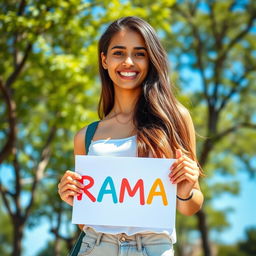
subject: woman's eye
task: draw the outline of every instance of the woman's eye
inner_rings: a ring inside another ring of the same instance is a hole
[[[119,56],[123,54],[121,51],[117,51],[112,54],[114,55],[118,55]]]
[[[136,53],[136,56],[145,56],[145,53],[143,52],[140,52]]]

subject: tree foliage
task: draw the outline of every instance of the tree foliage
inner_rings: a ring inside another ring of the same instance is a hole
[[[198,142],[198,153],[199,159],[207,175],[202,185],[205,196],[205,206],[195,218],[188,218],[178,215],[179,241],[189,244],[190,237],[198,228],[201,232],[205,255],[210,256],[208,230],[215,229],[221,231],[229,225],[224,212],[212,208],[212,199],[226,192],[235,194],[239,192],[239,183],[235,180],[229,183],[213,181],[215,176],[234,176],[239,170],[255,174],[253,163],[255,138],[255,74],[255,22],[256,10],[255,1],[232,1],[196,0],[178,1],[173,7],[174,1],[153,1],[149,0],[113,1],[46,0],[42,1],[23,0],[17,1],[11,0],[0,2],[0,59],[0,155],[1,171],[0,189],[2,200],[4,220],[14,229],[3,231],[0,237],[6,245],[3,250],[13,248],[13,256],[21,255],[21,244],[24,228],[38,225],[42,216],[46,217],[51,225],[51,231],[56,241],[51,245],[55,255],[60,255],[64,247],[68,248],[72,245],[74,229],[69,223],[70,207],[60,202],[57,193],[57,184],[63,172],[67,169],[73,169],[73,137],[76,131],[93,120],[97,119],[96,110],[99,93],[99,82],[97,64],[97,42],[101,33],[108,23],[122,16],[137,15],[147,20],[157,30],[167,49],[171,60],[174,60],[177,83],[186,96],[180,95],[181,100],[191,111],[198,133],[205,137]],[[192,85],[188,76],[188,69],[199,77],[197,85]],[[179,255],[183,255],[182,246],[178,243]],[[10,246],[10,232],[14,244]]]
[[[0,2],[0,56],[1,60],[0,67],[0,153],[1,173],[0,190],[5,211],[9,216],[13,231],[13,255],[17,256],[21,254],[23,235],[26,224],[31,227],[37,223],[42,215],[47,216],[52,225],[51,232],[55,235],[56,241],[54,245],[55,255],[59,255],[57,243],[61,240],[65,240],[69,248],[72,241],[71,237],[62,237],[61,232],[61,220],[65,219],[67,207],[61,204],[56,192],[59,178],[66,169],[72,169],[73,163],[73,137],[76,131],[91,121],[97,119],[96,110],[99,92],[99,79],[97,75],[97,40],[108,23],[122,16],[137,15],[149,20],[158,29],[162,31],[170,31],[167,21],[173,1],[159,1],[151,5],[151,1],[135,1],[132,5],[130,1],[82,1],[77,0],[65,1],[46,0],[42,1],[23,0],[17,1],[12,0]]]
[[[256,254],[256,231],[255,227],[251,227],[246,229],[246,237],[245,239],[238,242],[237,244],[233,245],[220,245],[218,249],[218,255],[223,256],[251,256]]]
[[[204,255],[212,255],[208,235],[209,229],[214,228],[221,230],[228,225],[224,211],[219,212],[212,208],[211,200],[225,192],[235,194],[239,193],[239,181],[234,179],[228,183],[215,177],[235,177],[236,173],[246,171],[254,176],[256,170],[252,162],[256,160],[254,150],[256,126],[255,119],[255,102],[256,88],[255,83],[256,55],[255,32],[256,8],[256,1],[232,1],[199,0],[197,1],[179,1],[174,5],[171,20],[173,32],[164,43],[169,50],[170,57],[176,65],[174,69],[179,73],[178,80],[182,89],[188,92],[189,101],[183,101],[191,111],[197,132],[205,139],[198,139],[198,153],[199,161],[206,172],[207,177],[203,179],[202,186],[205,197],[204,207],[197,215],[198,225],[203,241]],[[193,77],[189,76],[188,70],[193,71]]]
[[[0,224],[1,228],[0,237],[0,241],[1,245],[5,244],[4,245],[6,246],[2,246],[0,248],[0,255],[2,256],[6,256],[10,255],[11,251],[11,241],[12,235],[11,237],[12,230],[10,229],[12,229],[11,225],[5,225],[10,221],[8,220],[9,216],[1,211],[0,212]]]

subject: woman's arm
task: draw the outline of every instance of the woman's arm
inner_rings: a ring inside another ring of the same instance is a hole
[[[84,128],[77,133],[74,138],[74,155],[85,155],[87,154],[85,144],[85,136],[87,127]],[[85,225],[80,224],[78,226],[82,231],[84,226]]]
[[[79,195],[82,191],[83,185],[77,180],[81,179],[81,176],[77,173],[67,170],[63,176],[59,184],[58,185],[58,191],[61,198],[64,201],[70,205],[73,206],[73,200],[75,196]],[[85,155],[86,153],[84,142],[85,140],[85,134],[87,127],[86,127],[82,129],[75,135],[74,140],[74,155]],[[80,229],[83,229],[83,225],[78,225]]]
[[[169,176],[172,183],[177,185],[177,196],[181,199],[177,199],[177,208],[179,211],[181,213],[189,216],[194,214],[199,211],[202,206],[204,198],[200,188],[199,181],[200,170],[196,162],[187,156],[183,154],[179,148],[176,152],[176,160],[171,168],[171,172]],[[192,150],[194,155],[196,155],[196,150],[195,131],[193,123],[190,115],[188,111],[183,106],[181,112],[188,128],[189,132],[189,136],[190,146]],[[189,199],[187,200],[180,200],[182,199]]]
[[[83,185],[77,180],[81,179],[81,177],[78,173],[68,170],[67,170],[61,179],[59,184],[58,185],[58,191],[61,198],[64,201],[70,205],[73,206],[73,197],[79,195],[82,191]],[[84,142],[84,138],[86,129],[84,128],[83,128],[75,135],[74,140],[74,155],[82,155],[86,154],[85,149]]]

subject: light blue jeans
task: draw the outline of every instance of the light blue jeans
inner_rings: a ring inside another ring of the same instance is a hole
[[[174,254],[173,245],[171,240],[168,235],[164,234],[151,233],[135,234],[137,235],[128,236],[125,234],[120,234],[114,235],[102,233],[97,233],[91,228],[87,228],[82,243],[78,256],[87,256],[85,255],[94,256],[173,256]]]

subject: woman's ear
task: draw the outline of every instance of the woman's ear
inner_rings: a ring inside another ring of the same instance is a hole
[[[101,59],[102,65],[104,69],[107,69],[107,66],[106,57],[102,51],[101,53]]]

